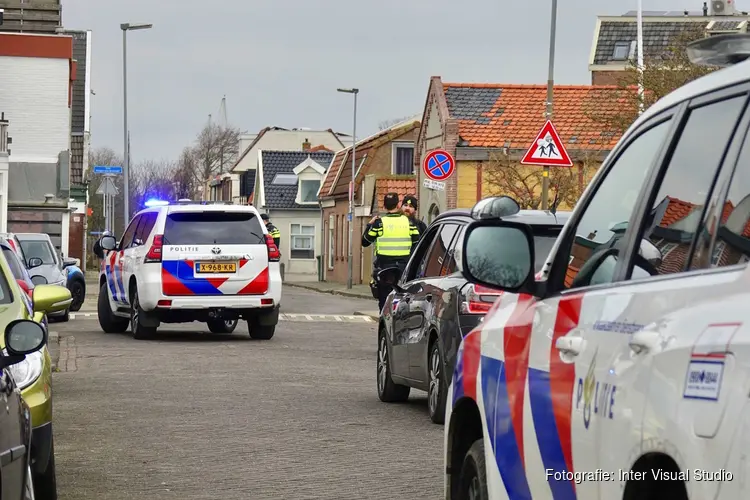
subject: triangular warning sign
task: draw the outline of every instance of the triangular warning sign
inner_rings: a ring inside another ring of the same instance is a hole
[[[548,120],[543,127],[521,161],[522,164],[545,166],[556,166],[571,167],[573,164],[552,122]]]

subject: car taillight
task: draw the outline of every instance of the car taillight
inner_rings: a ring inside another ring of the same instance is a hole
[[[268,250],[268,259],[271,263],[271,261],[280,261],[280,252],[274,241],[273,237],[267,233],[265,236],[266,245]]]
[[[478,285],[469,285],[465,298],[461,305],[461,310],[462,314],[486,314],[497,300],[503,293],[503,291],[489,288]]]
[[[163,235],[154,235],[153,242],[145,258],[144,259],[144,263],[162,262]]]

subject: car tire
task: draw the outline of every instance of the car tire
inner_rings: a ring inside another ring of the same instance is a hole
[[[488,493],[485,460],[484,444],[482,437],[474,442],[466,454],[463,461],[458,480],[458,499],[464,499],[487,500],[489,497]]]
[[[106,283],[100,287],[97,305],[97,315],[100,326],[105,333],[123,333],[128,329],[129,321],[128,319],[115,316],[111,309],[108,297],[108,291]]]
[[[445,416],[445,411],[448,385],[445,380],[445,375],[444,364],[437,340],[433,342],[430,350],[430,354],[428,362],[428,413],[432,422],[436,424],[444,424]]]
[[[145,326],[140,320],[146,312],[140,307],[137,287],[133,292],[133,296],[131,309],[130,326],[131,334],[134,339],[139,340],[147,339],[153,337],[156,332],[157,327]]]
[[[229,334],[233,332],[236,328],[238,324],[238,320],[225,320],[218,319],[214,320],[211,320],[206,323],[210,331],[211,332],[217,334]]]
[[[50,447],[50,455],[46,470],[44,472],[33,477],[33,487],[36,500],[57,500],[56,472],[54,446],[54,439],[52,439]]]
[[[376,380],[379,399],[383,402],[402,402],[408,399],[410,391],[410,387],[393,383],[391,376],[390,360],[387,341],[384,330],[381,328],[378,339],[378,352],[377,357]]]
[[[249,334],[252,339],[261,340],[270,340],[274,336],[275,332],[276,325],[263,325],[259,324],[257,320],[249,320],[248,322]]]
[[[70,310],[76,312],[80,310],[85,300],[85,283],[78,279],[76,279],[70,284],[69,289],[74,302],[71,303]]]

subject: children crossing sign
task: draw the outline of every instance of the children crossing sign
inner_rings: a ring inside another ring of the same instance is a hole
[[[545,166],[571,167],[573,164],[565,148],[563,143],[552,122],[549,119],[542,128],[521,161],[522,164]]]

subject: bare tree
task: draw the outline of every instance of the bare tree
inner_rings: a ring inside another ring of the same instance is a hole
[[[399,118],[389,119],[379,122],[378,126],[380,131],[386,130],[392,127],[397,124],[410,120],[411,116],[406,116]]]
[[[488,163],[484,168],[483,175],[487,180],[488,189],[491,195],[508,195],[517,201],[522,209],[539,209],[541,205],[543,176],[543,167],[524,166],[506,154],[492,154]],[[552,195],[557,198],[558,202],[557,206],[572,208],[578,200],[591,177],[598,167],[598,162],[593,155],[585,155],[582,160],[575,162],[573,167],[550,167],[550,187]]]
[[[208,178],[232,167],[238,156],[238,143],[240,132],[239,128],[229,127],[224,127],[209,122],[198,135],[192,150],[194,157],[194,166],[193,175],[196,185],[203,185]]]

